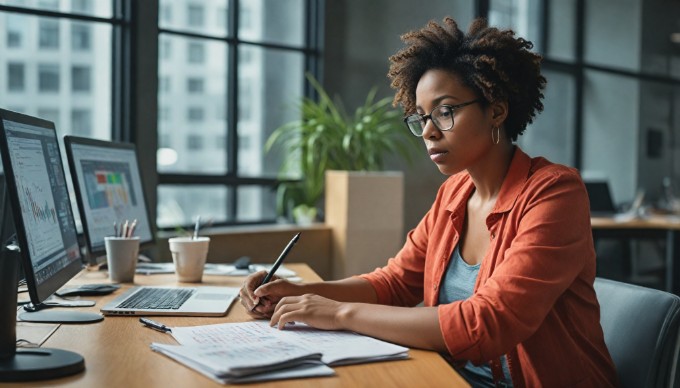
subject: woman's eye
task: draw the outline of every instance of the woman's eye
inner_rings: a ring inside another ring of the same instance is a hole
[[[451,116],[452,115],[452,111],[449,109],[443,109],[439,111],[440,118],[441,117],[446,118]]]

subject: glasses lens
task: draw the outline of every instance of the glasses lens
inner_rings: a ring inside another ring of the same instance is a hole
[[[419,115],[412,115],[408,117],[407,118],[406,123],[412,133],[417,136],[422,136],[423,132],[424,123],[422,117]]]
[[[433,121],[439,130],[445,131],[450,130],[453,126],[453,111],[450,107],[446,106],[439,106],[436,110],[432,112],[431,116]]]

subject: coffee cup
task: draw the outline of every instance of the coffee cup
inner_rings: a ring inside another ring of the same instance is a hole
[[[175,271],[180,282],[201,282],[204,269],[207,257],[210,239],[209,237],[175,237],[169,239],[169,247],[175,266]]]
[[[119,283],[126,283],[133,282],[135,273],[139,250],[140,242],[140,238],[137,236],[133,237],[105,237],[105,245],[109,278],[112,282]]]

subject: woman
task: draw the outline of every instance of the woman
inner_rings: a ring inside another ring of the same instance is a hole
[[[447,17],[441,25],[433,22],[402,37],[407,46],[391,57],[389,76],[396,91],[395,104],[401,104],[407,115],[405,121],[412,133],[423,138],[431,159],[449,179],[441,186],[433,206],[414,230],[410,231],[403,249],[382,268],[361,276],[335,281],[298,285],[280,279],[259,287],[264,272],[249,276],[241,291],[242,303],[256,318],[268,318],[281,329],[286,323],[303,322],[318,328],[350,330],[407,346],[443,352],[473,386],[568,386],[601,387],[617,385],[616,373],[599,325],[599,307],[594,290],[595,260],[586,191],[577,171],[539,158],[530,158],[513,143],[543,107],[541,101],[546,81],[540,72],[540,56],[530,51],[532,43],[514,36],[512,31],[486,27],[485,20],[475,20],[465,35],[453,20]]]

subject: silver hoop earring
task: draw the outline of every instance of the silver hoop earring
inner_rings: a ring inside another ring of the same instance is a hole
[[[499,144],[500,140],[500,127],[498,126],[494,128],[493,127],[492,130],[491,135],[493,144]],[[494,129],[496,130],[496,135],[494,139],[494,136]]]

